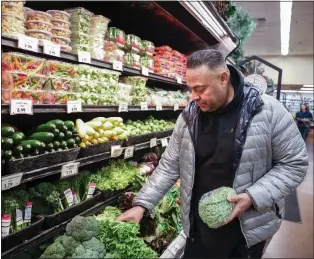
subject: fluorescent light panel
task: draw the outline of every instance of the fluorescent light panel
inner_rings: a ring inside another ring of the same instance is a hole
[[[313,92],[314,90],[313,88],[305,88],[303,87],[299,90],[309,91]]]
[[[313,85],[303,85],[303,87],[308,88],[313,88]]]
[[[291,20],[292,6],[292,1],[286,2],[282,0],[280,2],[280,11],[281,31],[281,54],[283,55],[287,55],[289,52],[290,31]]]

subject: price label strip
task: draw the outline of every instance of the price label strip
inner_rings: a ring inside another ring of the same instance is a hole
[[[162,147],[166,147],[168,144],[168,139],[166,138],[165,138],[161,139],[161,141]]]
[[[118,108],[118,112],[128,112],[128,103],[120,103]]]
[[[96,187],[96,183],[90,183],[89,190],[88,189],[87,199],[91,198],[91,196],[92,198],[95,191]]]
[[[14,187],[20,185],[23,174],[24,173],[20,173],[18,174],[10,175],[2,177],[2,190],[6,190]]]
[[[130,158],[133,157],[134,151],[134,146],[130,146],[130,147],[125,148],[124,159]]]
[[[177,254],[181,249],[182,249],[183,245],[175,242],[169,247],[169,251],[174,255],[175,258]]]
[[[82,102],[78,100],[76,101],[67,101],[67,111],[68,115],[69,113],[73,113],[82,112]]]
[[[59,57],[60,57],[61,48],[60,45],[58,45],[46,40],[43,40],[43,52],[48,55]]]
[[[26,205],[25,211],[24,222],[31,222],[32,210],[32,202],[27,202]]]
[[[141,102],[141,110],[148,110],[148,107],[147,102]]]
[[[10,230],[11,216],[7,214],[3,214],[1,218],[1,237],[3,237],[9,235]]]
[[[150,148],[157,146],[157,138],[152,138],[150,141]]]
[[[78,173],[78,169],[80,162],[77,162],[73,163],[69,163],[62,166],[61,171],[61,177],[60,177],[61,179],[75,175],[79,174]]]
[[[64,194],[66,198],[67,202],[70,208],[72,206],[74,202],[73,197],[72,190],[70,189],[68,189],[64,191]]]
[[[24,114],[25,115],[33,115],[33,107],[32,100],[13,99],[12,99],[10,105],[10,115]]]
[[[82,51],[78,51],[78,61],[82,63],[89,63],[90,65],[91,61],[91,56],[90,52]]]
[[[146,67],[142,67],[142,75],[147,76],[149,76],[149,69]]]
[[[176,79],[178,84],[182,84],[182,78],[179,76],[177,76]]]
[[[111,157],[118,157],[122,154],[123,150],[120,145],[113,145],[115,146],[111,146]]]
[[[113,69],[119,71],[123,71],[123,63],[119,61],[114,61],[113,64]]]
[[[18,38],[18,48],[35,52],[38,52],[38,48],[39,42],[37,38],[29,37],[24,35],[20,35]]]
[[[16,225],[19,226],[23,224],[23,214],[21,210],[20,209],[16,209]]]
[[[174,106],[174,111],[175,111],[179,110],[179,106],[180,105],[176,104]]]
[[[162,105],[160,104],[156,104],[156,111],[162,111]]]

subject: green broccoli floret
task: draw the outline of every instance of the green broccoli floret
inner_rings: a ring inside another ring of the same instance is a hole
[[[76,247],[80,245],[80,243],[76,241],[73,237],[65,235],[63,235],[59,237],[55,240],[55,242],[59,242],[64,248],[65,250],[66,256],[69,256],[73,254],[75,250]]]
[[[46,198],[47,203],[53,208],[55,214],[56,213],[63,211],[63,209],[59,194],[58,192],[54,190],[54,191],[51,192]]]
[[[54,185],[50,183],[46,182],[42,182],[39,184],[34,188],[30,188],[29,192],[30,194],[30,198],[44,198],[50,195],[55,189]]]
[[[66,255],[65,249],[60,242],[54,242],[54,243],[47,247],[47,248],[43,254],[41,255],[40,259],[46,259],[50,258],[57,259],[64,258]]]
[[[104,244],[97,239],[98,238],[92,237],[91,239],[82,243],[85,249],[88,249],[92,251],[97,253],[98,254],[98,258],[103,258],[105,254],[105,248]]]
[[[11,196],[12,194],[12,198],[13,196],[19,204],[20,205],[20,209],[25,209],[26,201],[27,203],[30,199],[28,192],[27,192],[23,189],[19,189],[21,188],[14,190],[13,189]]]
[[[84,246],[80,245],[77,247],[76,247],[75,251],[72,255],[72,258],[79,258],[83,259],[100,258],[98,253],[89,249],[84,248]]]
[[[81,242],[87,241],[91,239],[93,237],[97,237],[99,232],[99,224],[97,220],[93,216],[85,217],[77,216],[73,218],[71,222],[67,224],[66,229],[66,231],[67,235],[72,236],[76,241]]]

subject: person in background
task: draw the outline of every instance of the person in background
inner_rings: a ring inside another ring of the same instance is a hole
[[[187,61],[187,83],[192,93],[192,101],[179,116],[169,143],[155,171],[135,198],[133,208],[118,217],[118,221],[134,221],[139,223],[146,210],[152,210],[180,177],[180,201],[183,230],[188,238],[183,258],[260,258],[267,243],[279,229],[284,211],[284,199],[290,193],[303,181],[308,167],[308,158],[305,144],[292,117],[279,101],[266,94],[261,95],[250,82],[245,82],[242,74],[233,65],[226,65],[223,55],[215,50],[201,50],[192,54]],[[222,186],[234,188],[237,195],[228,197],[228,201],[234,204],[235,208],[222,227],[215,229],[209,228],[201,219],[198,212],[198,204],[202,195]]]
[[[306,104],[302,104],[301,107],[300,111],[296,113],[296,117],[297,125],[302,136],[304,140],[305,141],[306,141],[308,133],[310,129],[311,123],[313,119],[313,115],[312,114],[309,110],[309,108]]]

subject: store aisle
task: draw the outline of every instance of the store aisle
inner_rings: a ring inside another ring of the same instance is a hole
[[[295,223],[287,221],[283,221],[281,227],[269,245],[263,257],[264,258],[314,258],[313,249],[313,143],[314,135],[313,132],[308,135],[307,144],[309,156],[309,169],[304,181],[298,188],[298,196],[301,215],[302,220],[302,224]]]

